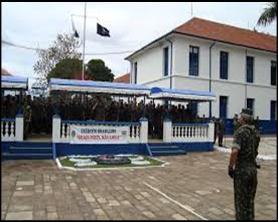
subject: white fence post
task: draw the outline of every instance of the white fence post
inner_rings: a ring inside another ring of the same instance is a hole
[[[60,142],[60,133],[61,123],[61,119],[59,115],[55,114],[53,117],[52,126],[52,140],[55,144],[55,142]]]
[[[140,133],[140,142],[143,143],[147,143],[148,141],[148,119],[143,117],[141,118],[140,119],[141,126]]]
[[[15,130],[15,141],[23,141],[24,131],[24,118],[22,114],[18,114],[16,117],[15,124],[16,129]]]
[[[163,142],[171,142],[172,140],[172,120],[171,120],[167,118],[165,118],[163,122]]]
[[[208,140],[209,142],[213,142],[214,140],[214,122],[209,122],[208,125]]]

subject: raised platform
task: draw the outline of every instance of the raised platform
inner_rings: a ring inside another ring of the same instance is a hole
[[[23,141],[30,142],[43,142],[52,143],[52,135],[42,134],[31,134],[33,135],[29,135],[26,140]]]
[[[2,160],[11,159],[54,159],[59,156],[76,155],[92,155],[115,154],[128,154],[151,155],[157,156],[164,155],[176,155],[185,154],[188,152],[196,152],[213,151],[213,144],[209,142],[173,143],[154,143],[146,144],[142,143],[112,144],[81,144],[59,143],[31,141],[24,141],[22,142],[1,142],[1,146]]]
[[[43,142],[25,141],[23,142],[2,142],[1,144],[2,160],[19,159],[52,159],[53,157],[53,150],[52,143],[50,142]]]

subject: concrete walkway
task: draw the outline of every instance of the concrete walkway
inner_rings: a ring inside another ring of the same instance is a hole
[[[182,219],[195,220],[207,219],[212,220],[234,220],[233,180],[227,176],[228,155],[222,152],[214,151],[215,152],[190,153],[186,155],[163,157],[161,159],[171,163],[162,168],[134,169],[127,169],[77,172],[66,170],[59,170],[53,161],[47,160],[41,161],[37,160],[7,161],[2,162],[2,174],[1,219],[16,219],[20,220],[29,219],[59,220],[74,219],[91,219],[126,220],[130,219],[141,220],[178,220]],[[277,204],[276,161],[271,161],[262,162],[262,166],[258,173],[258,187],[255,202],[255,213],[256,219],[267,220],[277,220]]]
[[[260,142],[258,152],[259,152],[258,157],[259,159],[264,160],[276,160],[277,158],[277,137],[275,136],[262,136]],[[230,153],[232,145],[233,139],[232,137],[225,137],[223,142],[223,146],[225,147],[220,147],[216,144],[218,144],[217,140],[214,147],[219,151],[223,152],[227,152]]]

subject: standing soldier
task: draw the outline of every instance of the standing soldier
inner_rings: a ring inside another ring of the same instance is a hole
[[[105,121],[105,105],[103,101],[100,97],[97,96],[96,98],[97,98],[96,104],[94,106],[94,110],[95,120],[100,121]]]
[[[233,119],[233,126],[234,132],[238,129],[240,125],[238,119],[238,115],[236,112]]]
[[[242,109],[239,121],[241,125],[238,129],[234,134],[234,136],[228,171],[229,176],[234,179],[234,194],[235,202],[236,220],[254,220],[254,201],[256,192],[257,182],[257,168],[259,168],[256,162],[256,157],[258,154],[258,148],[260,140],[260,136],[254,125],[251,125],[253,120],[252,114],[252,110],[248,109]]]
[[[6,117],[7,107],[7,102],[6,97],[2,96],[1,99],[1,118],[5,118]]]
[[[218,121],[217,120],[213,115],[212,120],[214,124],[214,140],[213,144],[215,144],[217,138],[218,126]]]
[[[29,103],[30,102],[25,101],[24,106],[24,127],[25,125],[24,134],[24,139],[26,139],[28,134],[30,133],[31,129],[31,128],[32,112],[31,107]]]
[[[218,145],[221,147],[223,147],[223,138],[225,130],[225,125],[223,119],[219,119],[218,128]]]
[[[257,130],[259,130],[259,117],[258,115],[254,121],[254,124]]]

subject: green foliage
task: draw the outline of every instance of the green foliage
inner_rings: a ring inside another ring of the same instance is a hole
[[[58,34],[56,40],[52,43],[48,49],[44,50],[38,50],[37,53],[39,58],[37,62],[34,64],[33,69],[34,67],[34,72],[39,76],[42,82],[47,83],[46,80],[48,75],[54,68],[61,60],[71,58],[79,59],[81,56],[81,54],[77,52],[78,45],[78,41],[75,39],[73,35],[63,34]]]
[[[265,26],[273,22],[277,17],[277,2],[269,2],[268,5],[268,7],[264,9],[264,10],[259,19],[257,23],[257,25],[261,25]]]
[[[114,79],[114,75],[111,71],[111,69],[109,69],[101,59],[93,59],[88,62],[86,71],[87,73],[88,79],[94,80],[97,81],[107,81],[112,82]]]
[[[52,70],[48,73],[47,77],[48,81],[50,78],[59,78],[72,79],[76,78],[81,75],[82,71],[82,60],[80,60],[76,58],[67,58],[58,62]]]

